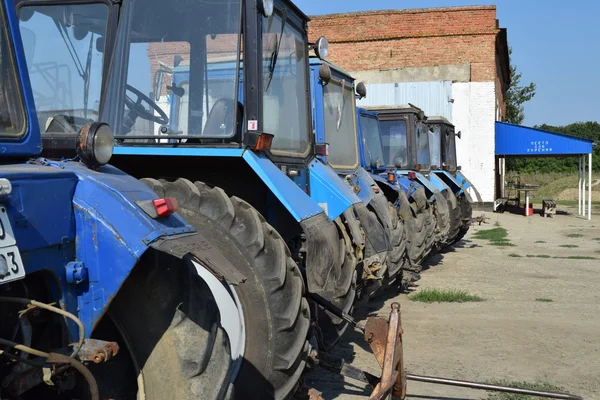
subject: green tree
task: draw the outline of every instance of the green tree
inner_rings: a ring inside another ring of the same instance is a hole
[[[510,84],[506,94],[506,114],[505,118],[506,122],[521,125],[523,122],[525,117],[523,104],[532,99],[535,95],[536,87],[535,83],[532,82],[525,86],[521,86],[520,82],[522,74],[517,71],[517,67],[511,62],[512,49],[510,46],[509,49],[510,79]]]

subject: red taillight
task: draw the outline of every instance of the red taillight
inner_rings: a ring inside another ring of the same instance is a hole
[[[408,174],[408,178],[411,180],[415,180],[416,178],[416,172],[412,171],[409,171]]]
[[[169,216],[178,211],[179,207],[177,200],[174,198],[162,198],[160,199],[156,199],[152,201],[156,212],[158,217],[164,217]]]
[[[387,177],[389,182],[391,183],[395,182],[396,178],[396,174],[392,172],[388,172]]]

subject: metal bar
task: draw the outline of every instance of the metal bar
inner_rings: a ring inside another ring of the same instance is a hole
[[[342,319],[363,331],[364,331],[364,326],[348,314],[328,300],[321,296],[317,294],[313,293],[309,293],[308,298],[314,301],[319,305],[332,313],[337,317]]]
[[[375,388],[369,400],[378,400],[391,398],[391,391],[395,384],[398,377],[399,372],[396,368],[397,344],[399,340],[400,328],[400,307],[399,303],[393,303],[390,316],[382,368],[382,374],[380,382]]]
[[[572,400],[584,400],[580,396],[563,393],[544,391],[509,387],[505,386],[473,382],[434,377],[424,376],[411,374],[407,374],[406,376],[408,380],[437,384],[464,387],[474,389],[503,392],[550,398]]]

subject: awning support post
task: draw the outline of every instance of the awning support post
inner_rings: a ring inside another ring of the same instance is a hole
[[[583,181],[582,188],[582,216],[584,216],[585,218],[586,212],[586,173],[585,175],[586,167],[586,160],[585,156],[586,155],[582,156],[582,166],[583,164],[582,173],[582,177]]]
[[[592,208],[592,153],[589,153],[588,178],[588,220],[591,220]]]
[[[580,154],[578,161],[578,215],[582,215],[582,157]]]

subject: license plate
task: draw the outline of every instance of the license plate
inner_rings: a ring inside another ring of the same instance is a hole
[[[4,283],[24,278],[25,276],[25,271],[19,251],[17,247],[12,228],[5,207],[0,206],[0,258],[2,258],[1,262],[6,264],[7,270],[2,266],[0,266],[0,271],[4,270],[5,274],[0,275],[0,285]]]

